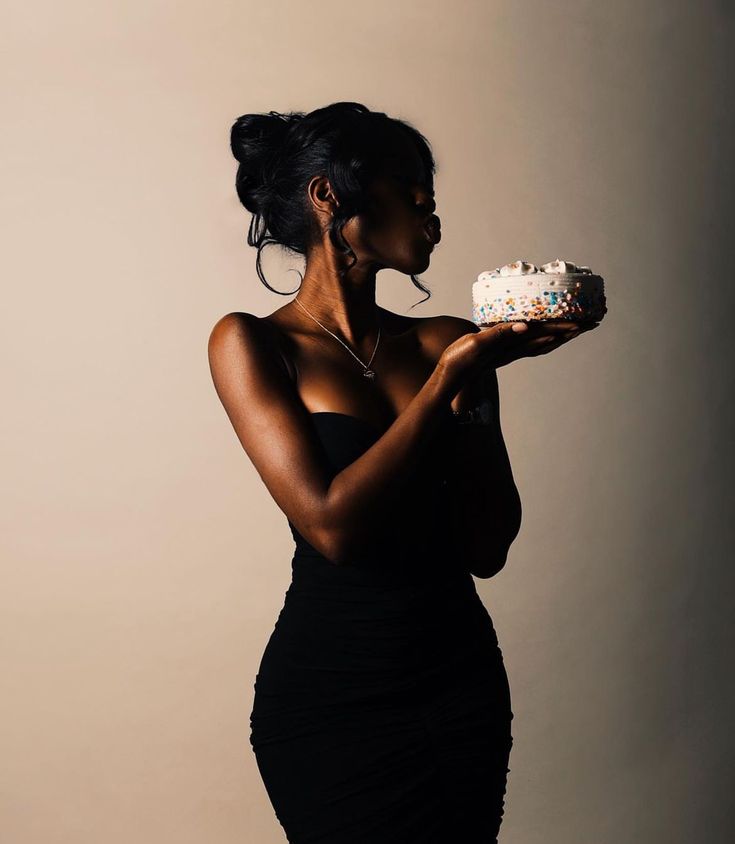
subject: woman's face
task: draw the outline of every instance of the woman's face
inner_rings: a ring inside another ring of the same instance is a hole
[[[406,274],[418,274],[429,266],[431,252],[441,236],[439,218],[434,212],[435,206],[432,174],[424,174],[422,162],[412,143],[407,140],[396,146],[395,155],[386,161],[381,173],[371,184],[368,190],[368,209],[343,226],[343,234],[357,255],[359,264],[377,269],[390,268]]]

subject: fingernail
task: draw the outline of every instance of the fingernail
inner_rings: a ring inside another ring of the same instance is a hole
[[[521,332],[525,331],[528,327],[526,323],[516,322],[512,327],[512,331]]]

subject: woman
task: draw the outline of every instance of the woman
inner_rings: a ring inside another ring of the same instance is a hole
[[[250,738],[262,779],[277,816],[291,844],[415,844],[496,842],[501,820],[512,737],[509,686],[492,621],[477,595],[472,575],[486,579],[501,569],[520,525],[521,509],[500,427],[496,369],[518,358],[547,353],[585,329],[571,322],[515,327],[507,323],[481,332],[471,321],[451,316],[410,318],[376,306],[376,272],[387,267],[409,275],[416,287],[441,236],[433,189],[434,162],[427,140],[409,124],[355,103],[336,103],[312,112],[241,116],[232,127],[231,146],[240,164],[235,185],[242,203],[253,215],[247,243],[258,248],[256,267],[262,282],[261,249],[273,242],[307,258],[298,296],[265,318],[231,312],[214,325],[208,346],[214,385],[240,441],[274,500],[286,515],[295,541],[291,583],[256,676]],[[491,417],[475,410],[490,399]]]

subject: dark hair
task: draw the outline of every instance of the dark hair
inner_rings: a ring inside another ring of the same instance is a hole
[[[270,287],[262,272],[261,255],[264,246],[276,244],[303,256],[318,236],[318,223],[309,206],[306,187],[315,175],[327,175],[339,204],[329,226],[329,239],[339,251],[354,258],[351,267],[358,259],[341,234],[343,225],[366,207],[365,189],[379,172],[385,159],[394,152],[396,132],[405,132],[414,143],[423,164],[425,178],[431,182],[436,168],[429,142],[419,131],[405,121],[372,111],[360,103],[338,102],[308,113],[298,112],[241,115],[232,126],[230,144],[233,155],[239,162],[235,184],[238,196],[245,208],[253,214],[247,237],[248,245],[257,247],[256,270],[262,283],[273,292],[291,295]],[[432,293],[412,274],[413,284],[430,297]]]

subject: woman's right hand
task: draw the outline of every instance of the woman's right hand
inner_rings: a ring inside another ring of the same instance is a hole
[[[503,321],[493,326],[465,334],[446,347],[438,362],[452,382],[459,386],[468,378],[485,369],[496,369],[521,358],[546,354],[579,335],[598,326],[600,322],[592,321],[549,320],[543,321]],[[527,326],[522,330],[513,330],[518,325]]]

